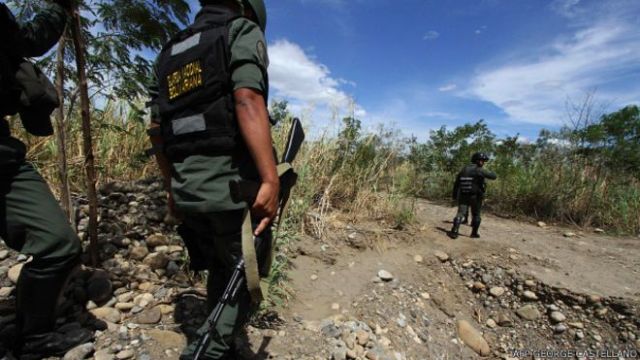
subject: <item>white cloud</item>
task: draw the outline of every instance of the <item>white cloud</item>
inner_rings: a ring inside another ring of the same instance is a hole
[[[512,120],[549,125],[559,125],[565,118],[565,102],[568,97],[579,98],[586,92],[609,85],[631,74],[637,74],[640,70],[640,32],[637,26],[621,21],[603,21],[578,31],[572,37],[557,40],[544,49],[532,49],[532,53],[522,56],[525,60],[515,63],[508,63],[479,72],[472,80],[469,92],[472,96],[492,103],[502,109]],[[616,103],[616,98],[601,98],[605,96],[611,97],[617,95],[598,91],[596,95],[600,101]],[[636,86],[632,91],[636,99],[640,94],[640,87]]]
[[[355,103],[351,96],[341,89],[341,85],[357,86],[354,82],[340,78],[332,77],[329,68],[309,55],[298,45],[283,38],[269,45],[269,56],[270,60],[269,71],[271,91],[276,98],[283,98],[289,101],[292,111],[302,111],[321,118],[316,121],[326,120],[332,117],[339,117],[352,113],[357,117],[362,117],[366,115],[366,111]]]
[[[434,30],[430,30],[423,36],[423,40],[433,40],[437,39],[440,35],[439,32],[438,32]]]
[[[577,13],[579,10],[578,5],[581,0],[554,0],[551,4],[551,8],[556,12],[566,17],[571,18],[577,15]]]
[[[484,25],[474,31],[475,34],[478,35],[482,34],[487,28],[487,27],[488,26]]]
[[[443,92],[447,92],[452,91],[458,88],[456,84],[448,84],[443,86],[439,88],[438,87],[438,91]]]

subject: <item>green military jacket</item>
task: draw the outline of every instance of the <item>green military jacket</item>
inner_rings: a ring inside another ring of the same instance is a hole
[[[188,157],[181,162],[173,163],[173,175],[171,181],[171,190],[177,209],[182,212],[208,213],[221,211],[242,209],[247,205],[243,203],[234,203],[231,199],[229,188],[229,181],[243,179],[258,179],[258,174],[250,155],[246,153],[232,156],[214,156],[196,155]],[[264,35],[257,24],[245,18],[238,18],[230,23],[229,36],[231,78],[234,90],[242,88],[249,88],[254,89],[262,93],[267,100],[268,94],[268,77],[267,73],[268,61]],[[149,92],[152,99],[158,97],[158,84],[157,77],[153,77]],[[151,108],[151,121],[160,122],[157,108]],[[206,5],[201,11],[207,11]]]
[[[15,21],[19,30],[12,40],[4,38],[0,50],[13,58],[33,57],[42,56],[52,47],[56,44],[63,32],[67,21],[67,15],[65,9],[56,4],[52,4],[38,13],[30,22],[23,24],[18,23],[13,17],[2,21]],[[24,144],[15,138],[10,137],[9,125],[3,117],[9,114],[0,114],[0,166],[4,166],[23,162],[26,150]],[[0,4],[0,11],[9,11],[5,4]],[[11,101],[6,98],[1,101]],[[7,84],[0,84],[0,86],[7,86]]]

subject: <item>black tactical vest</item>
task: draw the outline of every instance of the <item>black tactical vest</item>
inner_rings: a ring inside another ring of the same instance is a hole
[[[206,6],[198,16],[194,24],[177,34],[163,49],[158,58],[158,68],[159,94],[156,100],[161,120],[161,130],[164,143],[164,153],[173,161],[197,154],[210,155],[232,153],[240,141],[235,112],[231,82],[229,36],[228,24],[240,16],[229,9],[215,6]]]
[[[484,194],[485,190],[485,181],[484,177],[480,173],[478,165],[473,164],[465,167],[461,172],[459,176],[459,190],[461,194],[468,195],[480,195]]]

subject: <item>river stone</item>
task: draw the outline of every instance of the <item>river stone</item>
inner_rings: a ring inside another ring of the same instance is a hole
[[[554,332],[558,334],[563,333],[567,330],[567,329],[566,325],[559,323],[561,324],[557,324],[552,327]]]
[[[96,309],[90,310],[90,313],[94,315],[96,318],[114,323],[119,323],[121,319],[121,315],[120,311],[114,308],[106,307],[101,307]]]
[[[158,252],[156,253],[152,253],[146,256],[143,261],[143,264],[147,265],[153,270],[163,269],[168,265],[169,259],[165,253]]]
[[[129,254],[130,258],[134,259],[135,260],[141,260],[145,258],[148,255],[149,251],[147,247],[145,246],[136,246],[131,249]]]
[[[110,349],[102,349],[97,351],[96,351],[94,355],[94,360],[112,360],[114,359],[114,355],[108,350]]]
[[[393,280],[393,275],[389,272],[385,270],[381,270],[378,272],[378,276],[381,280],[385,281],[389,281]]]
[[[533,292],[528,290],[523,292],[523,297],[527,300],[538,300],[538,296]]]
[[[178,333],[172,331],[155,329],[150,329],[146,334],[153,340],[165,348],[177,348],[182,349],[186,344],[186,340],[184,336]]]
[[[434,252],[434,254],[441,262],[445,262],[449,260],[449,255],[444,252],[438,250]]]
[[[0,250],[0,260],[2,260],[6,259],[9,255],[9,251],[7,250]]]
[[[488,344],[486,340],[482,337],[481,333],[472,326],[468,321],[464,320],[459,320],[457,324],[457,328],[459,337],[467,346],[473,350],[478,354],[482,356],[486,356],[490,354],[490,349]]]
[[[479,281],[475,281],[471,286],[473,286],[471,287],[477,291],[481,291],[485,289],[486,287],[487,286],[483,283]]]
[[[10,280],[13,284],[17,284],[20,274],[21,271],[24,265],[24,263],[20,263],[15,265],[10,268],[7,275]]]
[[[529,304],[531,305],[526,305],[518,309],[516,312],[518,316],[526,320],[532,321],[537,319],[540,317],[540,313],[537,308],[533,305]]]
[[[135,304],[131,302],[122,303],[120,302],[115,304],[115,308],[121,311],[129,311],[135,307]]]
[[[0,298],[6,298],[10,296],[14,289],[14,287],[3,287],[1,288],[0,289]]]
[[[153,308],[143,311],[135,316],[132,320],[132,322],[140,324],[156,324],[161,320],[162,314],[158,307],[153,307]]]
[[[134,357],[135,353],[133,350],[129,349],[127,350],[123,350],[117,353],[116,355],[116,359],[121,360],[125,360]]]
[[[562,313],[558,311],[555,311],[550,314],[550,316],[551,320],[556,323],[558,323],[562,322],[566,320],[566,316]]]
[[[94,343],[86,343],[77,346],[68,351],[64,356],[62,360],[82,360],[88,357],[88,355],[94,351]]]
[[[495,297],[499,297],[503,295],[505,293],[505,289],[502,287],[492,287],[489,291],[490,294]]]
[[[496,321],[499,326],[504,327],[511,327],[513,326],[513,322],[511,318],[507,315],[502,313],[499,313],[496,318]]]
[[[161,234],[154,234],[147,237],[146,242],[147,246],[152,247],[167,245],[169,244],[167,237]]]
[[[414,261],[417,263],[422,263],[423,261],[423,257],[420,255],[415,255],[414,257]]]

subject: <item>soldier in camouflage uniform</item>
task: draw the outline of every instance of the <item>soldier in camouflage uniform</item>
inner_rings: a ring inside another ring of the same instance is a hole
[[[466,217],[470,207],[472,218],[471,223],[472,229],[471,238],[480,238],[478,231],[481,221],[481,212],[482,204],[486,187],[485,179],[493,180],[497,178],[496,174],[483,168],[485,163],[490,158],[484,153],[479,152],[474,154],[471,159],[471,163],[463,168],[458,175],[455,182],[452,194],[452,198],[458,202],[458,211],[456,216],[453,221],[453,226],[449,234],[454,239],[458,237],[460,225]]]
[[[194,23],[175,37],[164,47],[156,63],[155,78],[151,87],[151,138],[168,193],[169,210],[184,221],[178,230],[189,250],[192,270],[209,270],[207,289],[209,310],[217,303],[241,255],[241,231],[245,210],[250,207],[254,233],[269,247],[271,242],[271,223],[276,213],[280,186],[272,144],[267,110],[268,86],[268,58],[265,44],[266,10],[262,0],[201,0],[202,9],[196,16]],[[204,354],[205,359],[236,359],[234,352],[234,337],[242,327],[255,307],[245,286],[236,302],[225,308],[212,339]],[[261,184],[254,204],[232,201],[228,183],[234,180],[253,180]],[[180,359],[193,359],[197,342],[193,341],[183,352]],[[262,277],[268,272],[264,265],[267,261],[262,256],[259,260]],[[206,322],[198,331],[198,337],[208,330]]]
[[[1,101],[0,106],[0,236],[8,246],[32,257],[31,261],[25,264],[21,271],[16,291],[17,327],[4,326],[0,332],[7,348],[11,348],[16,356],[39,359],[50,355],[63,354],[67,349],[91,339],[92,333],[81,328],[70,329],[66,332],[54,332],[57,303],[63,288],[72,270],[78,265],[81,251],[80,241],[70,226],[65,215],[45,182],[31,164],[25,161],[26,146],[21,141],[11,136],[6,116],[11,116],[20,111],[15,91],[15,73],[11,71],[19,60],[26,57],[41,56],[54,46],[64,30],[67,19],[68,1],[59,0],[43,8],[28,24],[19,24],[6,5],[0,3],[0,25],[3,35],[0,56],[2,67],[0,78]],[[26,124],[29,120],[23,113],[21,121]],[[42,126],[52,128],[48,122]]]

